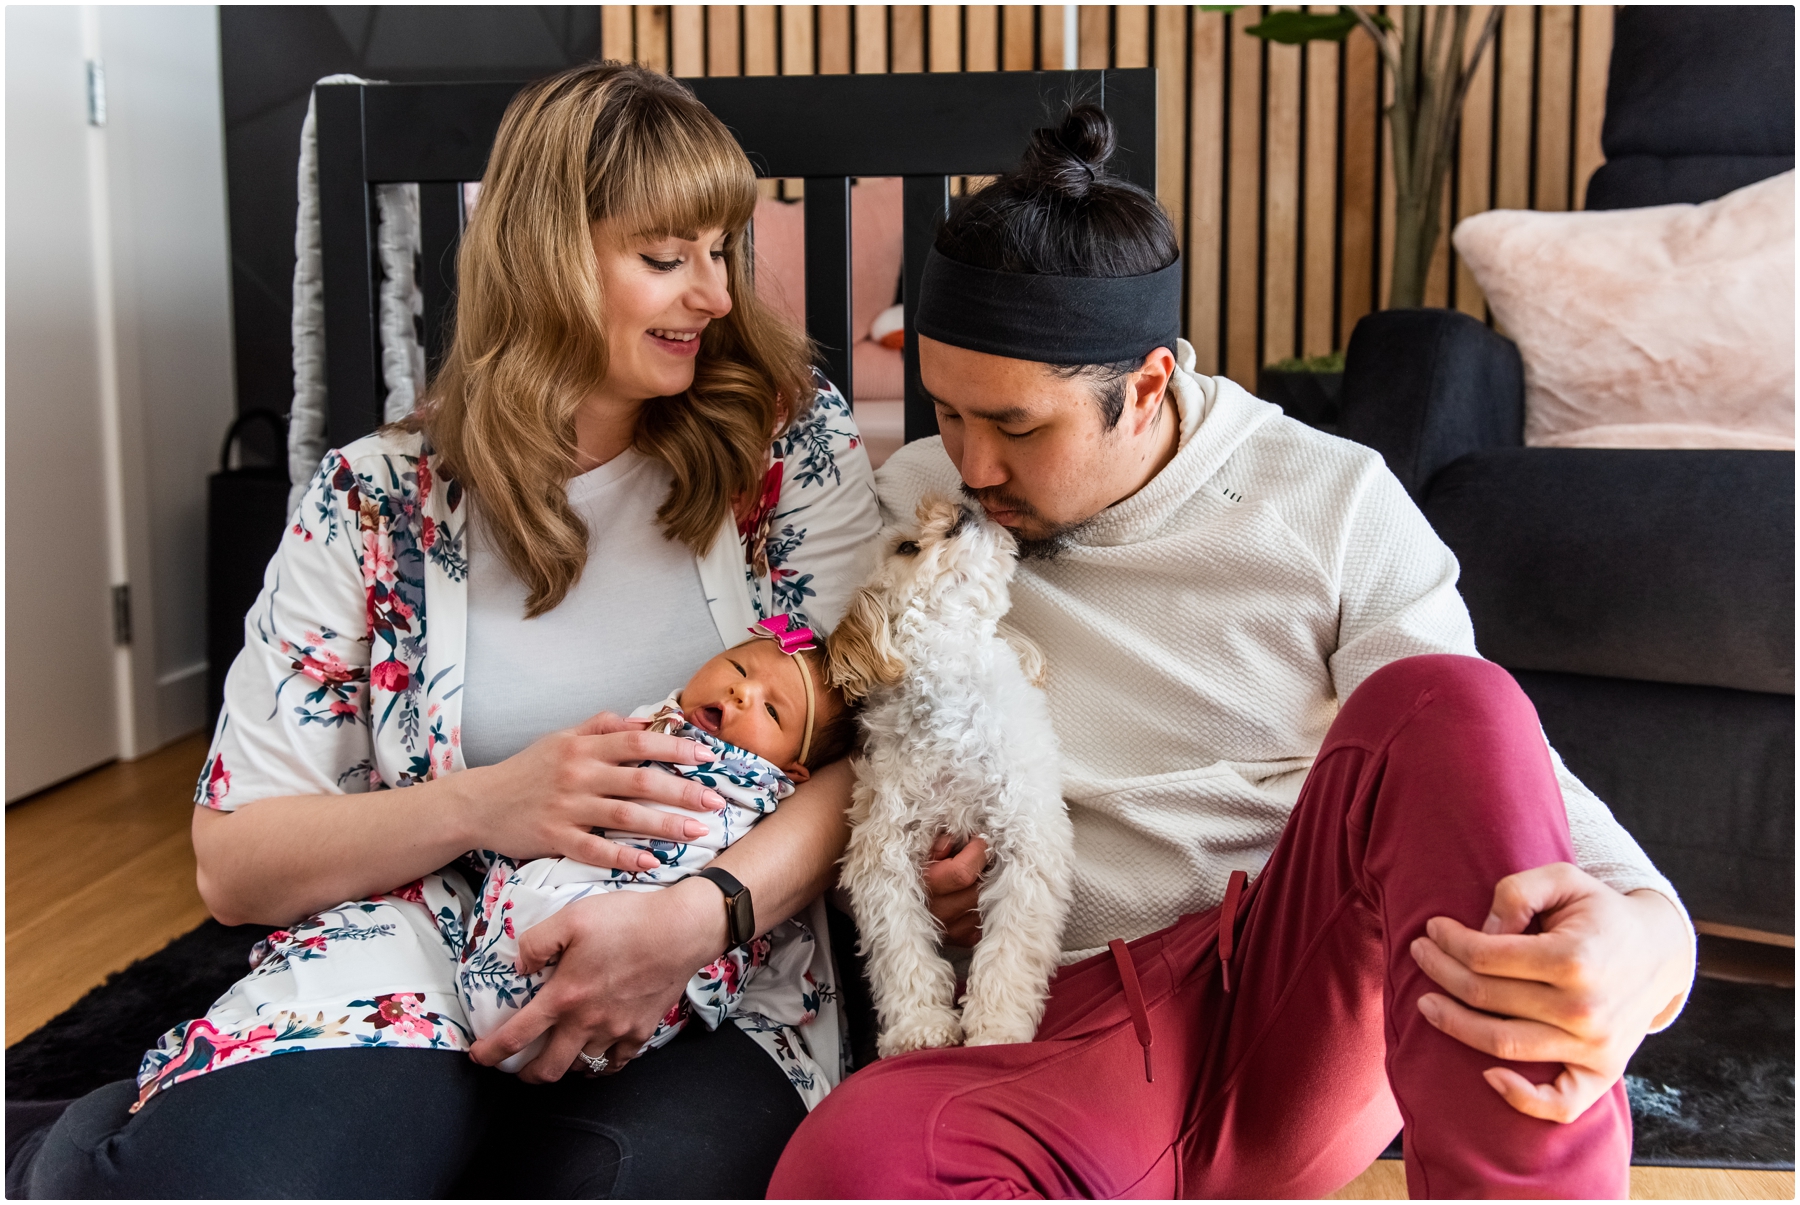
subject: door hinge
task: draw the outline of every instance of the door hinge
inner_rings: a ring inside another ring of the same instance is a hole
[[[97,59],[89,59],[86,63],[88,122],[91,126],[104,127],[107,122],[106,92],[104,67],[102,61]]]
[[[132,625],[130,587],[127,583],[112,587],[112,605],[113,637],[115,645],[130,645],[132,641]]]

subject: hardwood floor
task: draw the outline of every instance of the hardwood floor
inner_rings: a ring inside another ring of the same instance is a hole
[[[193,855],[188,833],[195,782],[207,748],[207,735],[198,733],[138,761],[109,765],[10,807],[6,813],[6,1042],[9,1046],[71,1005],[108,975],[156,951],[205,920],[208,915],[195,886]]]
[[[207,747],[206,735],[198,734],[139,761],[105,767],[11,807],[6,812],[6,1045],[12,1044],[66,1008],[106,976],[154,952],[203,921],[207,914],[194,883],[194,862],[188,834],[194,784]],[[1632,1169],[1633,1199],[1794,1199],[1794,1173],[1662,1168]],[[1332,1197],[1343,1200],[1406,1199],[1403,1164],[1380,1160]]]
[[[1795,1173],[1652,1167],[1631,1168],[1631,1200],[1735,1200],[1794,1199]],[[1402,1162],[1382,1159],[1328,1199],[1345,1200],[1393,1200],[1408,1199]]]

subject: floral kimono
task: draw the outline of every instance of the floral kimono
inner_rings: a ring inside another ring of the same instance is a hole
[[[460,731],[470,535],[468,498],[421,436],[387,430],[327,454],[265,574],[265,585],[246,621],[246,645],[227,676],[224,705],[197,789],[196,804],[225,811],[268,797],[399,789],[464,769]],[[268,1055],[362,1046],[466,1050],[473,1042],[455,975],[476,909],[475,888],[499,855],[477,849],[445,868],[366,900],[349,901],[272,934],[251,953],[252,969],[201,1017],[171,1029],[141,1061],[140,1102],[192,1076]],[[727,520],[697,569],[724,646],[735,646],[755,621],[784,611],[823,631],[836,623],[868,569],[879,519],[872,474],[847,403],[822,378],[814,406],[774,443],[760,496]],[[780,1065],[810,1109],[843,1075],[847,1055],[821,901],[772,932],[771,961],[804,960],[813,991],[794,1015],[733,1017]]]

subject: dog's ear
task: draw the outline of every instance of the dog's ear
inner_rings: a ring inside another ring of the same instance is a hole
[[[958,524],[958,516],[963,508],[959,503],[941,494],[931,493],[921,497],[916,509],[916,520],[920,527],[922,536],[931,535],[939,536]]]
[[[1040,688],[1044,687],[1046,666],[1044,657],[1038,645],[1020,632],[1004,624],[999,625],[998,634],[1014,651],[1018,658],[1023,673],[1031,684]]]
[[[896,655],[889,631],[889,617],[879,597],[869,589],[861,589],[854,596],[844,617],[828,639],[829,683],[841,689],[850,701],[866,698],[877,689],[898,682],[906,668]]]

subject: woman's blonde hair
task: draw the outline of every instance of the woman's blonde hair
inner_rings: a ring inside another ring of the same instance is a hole
[[[811,403],[810,347],[803,335],[756,301],[746,232],[757,197],[752,167],[723,124],[676,81],[639,67],[608,62],[581,66],[526,87],[506,110],[457,260],[459,292],[453,341],[422,405],[406,425],[424,431],[448,469],[474,496],[487,537],[527,589],[526,617],[552,610],[578,580],[586,563],[588,531],[567,501],[565,483],[577,461],[573,419],[582,401],[607,375],[609,360],[590,224],[608,218],[633,234],[678,235],[723,227],[732,310],[704,330],[692,385],[683,395],[647,402],[640,411],[634,446],[669,466],[674,482],[657,515],[666,535],[704,556],[736,501],[756,496],[772,439]]]

